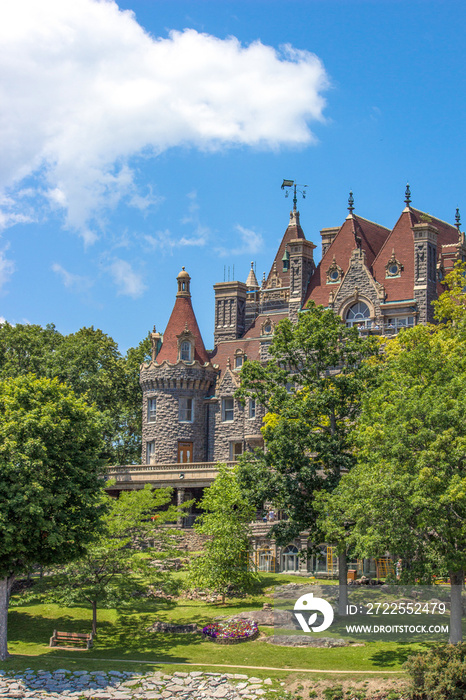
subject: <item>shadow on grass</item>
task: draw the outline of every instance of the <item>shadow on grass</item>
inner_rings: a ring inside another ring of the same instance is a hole
[[[113,654],[118,654],[118,658],[123,658],[131,655],[140,659],[157,657],[157,661],[186,662],[191,654],[186,653],[188,646],[191,650],[194,645],[200,645],[203,640],[201,634],[171,634],[150,632],[148,628],[155,622],[153,616],[141,615],[135,618],[121,612],[117,621],[107,633],[99,637],[96,649],[104,655]]]
[[[126,612],[120,612],[115,622],[104,621],[98,622],[97,634],[91,651],[81,650],[80,657],[90,654],[94,657],[120,659],[130,658],[153,661],[155,655],[158,663],[165,661],[176,662],[185,662],[190,659],[184,650],[203,641],[200,634],[166,634],[149,632],[148,628],[154,623],[155,617],[152,613],[134,615]],[[9,612],[9,643],[30,646],[48,647],[41,652],[34,654],[37,658],[46,657],[50,659],[56,656],[70,655],[70,658],[76,658],[76,651],[68,651],[64,649],[50,649],[48,645],[54,629],[70,632],[90,632],[91,620],[83,616],[75,617],[69,614],[53,615],[30,613],[23,609],[19,611],[14,610]]]
[[[38,612],[28,613],[23,609],[20,611],[13,610],[9,612],[8,619],[8,636],[9,642],[20,642],[28,644],[41,644],[48,645],[54,629],[70,632],[90,633],[92,625],[90,618],[80,617],[76,617],[66,614],[49,616],[36,614]],[[107,622],[101,622],[101,628],[111,628],[111,623]]]
[[[379,650],[373,653],[369,658],[375,666],[383,668],[389,668],[395,666],[401,665],[411,656],[419,652],[426,651],[430,648],[431,644],[425,642],[419,645],[423,648],[421,649],[413,650],[411,643],[400,643],[395,649],[385,650]]]

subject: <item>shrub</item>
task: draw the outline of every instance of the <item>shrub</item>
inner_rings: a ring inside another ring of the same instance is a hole
[[[442,645],[431,649],[426,653],[419,654],[409,657],[404,666],[411,678],[411,692],[413,700],[463,700],[466,696],[466,643],[455,645]]]
[[[344,696],[343,691],[343,687],[340,685],[334,686],[330,688],[326,688],[323,693],[325,700],[343,700]]]

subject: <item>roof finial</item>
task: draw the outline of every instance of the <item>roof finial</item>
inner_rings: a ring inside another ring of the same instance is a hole
[[[351,216],[353,215],[354,207],[354,200],[353,193],[354,192],[350,191],[348,199],[348,210]]]
[[[411,196],[410,187],[409,183],[406,184],[405,195],[405,202],[407,207],[409,207],[411,202]]]
[[[456,208],[455,221],[455,225],[459,233],[460,229],[461,223],[460,217],[460,213],[459,208]]]

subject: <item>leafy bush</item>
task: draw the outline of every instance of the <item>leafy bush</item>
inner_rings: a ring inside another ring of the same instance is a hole
[[[404,666],[411,678],[411,692],[413,700],[463,700],[466,696],[466,643],[455,645],[442,645],[431,649],[426,653],[419,654],[409,657]]]
[[[325,700],[343,700],[344,696],[343,691],[343,687],[340,685],[334,686],[330,688],[326,688],[323,693]]]

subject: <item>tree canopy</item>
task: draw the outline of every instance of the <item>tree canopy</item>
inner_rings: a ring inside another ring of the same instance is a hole
[[[0,378],[19,377],[33,372],[37,376],[51,378],[55,377],[70,386],[77,395],[85,397],[87,402],[95,404],[100,413],[103,439],[101,456],[111,464],[139,463],[141,451],[142,405],[139,383],[139,365],[150,356],[150,341],[148,336],[122,356],[115,341],[111,337],[92,326],[67,335],[61,335],[51,323],[44,328],[37,325],[12,325],[5,323],[0,326]]]
[[[404,331],[386,345],[384,366],[380,368],[380,384],[365,396],[358,426],[357,467],[345,476],[331,498],[322,504],[324,527],[328,533],[342,528],[343,520],[352,523],[346,534],[346,540],[360,556],[378,556],[387,550],[403,559],[403,578],[412,581],[420,579],[429,582],[432,576],[448,573],[452,583],[451,641],[461,640],[461,587],[466,567],[466,392],[466,338],[463,331],[464,315],[447,292],[440,301],[441,316],[446,316],[445,309],[450,308],[452,322],[435,326],[420,326]]]
[[[318,528],[313,493],[320,490],[331,491],[339,481],[342,471],[351,469],[354,464],[353,437],[354,424],[360,410],[361,394],[375,373],[363,361],[378,354],[378,345],[375,337],[361,337],[356,328],[347,328],[335,313],[310,303],[306,311],[300,313],[296,325],[286,318],[277,325],[269,351],[271,359],[264,365],[258,362],[246,362],[241,373],[241,389],[237,392],[241,398],[252,397],[267,410],[262,431],[266,450],[242,456],[239,476],[242,487],[258,508],[265,501],[271,501],[287,518],[274,524],[271,529],[279,544],[286,545],[302,531],[307,530],[312,541],[318,545],[321,534]]]
[[[67,561],[81,554],[92,537],[101,516],[100,497],[102,486],[99,455],[101,448],[101,423],[99,413],[69,388],[57,381],[28,375],[0,381],[0,659],[7,656],[6,636],[7,632],[6,620],[10,588],[16,574],[26,571],[36,564],[47,565]]]
[[[205,587],[217,591],[222,597],[223,603],[230,587],[239,592],[247,591],[256,582],[256,575],[249,569],[250,539],[250,523],[254,516],[254,509],[245,499],[238,484],[236,470],[219,465],[219,474],[211,486],[205,492],[200,504],[204,512],[195,522],[194,527],[197,533],[208,537],[202,554],[191,561],[190,580],[191,584]]]
[[[147,589],[147,583],[141,584],[140,573],[150,577],[151,583],[161,583],[165,576],[147,565],[147,556],[143,556],[129,545],[137,541],[156,546],[145,549],[146,554],[151,553],[152,560],[158,554],[176,551],[176,544],[171,531],[160,526],[177,520],[180,516],[180,509],[171,505],[172,489],[168,488],[153,489],[147,484],[145,488],[121,493],[117,500],[102,495],[106,508],[98,535],[89,546],[85,554],[60,569],[52,588],[48,587],[49,597],[66,605],[74,603],[91,605],[93,613],[92,632],[97,632],[97,610],[99,606],[114,605],[128,599],[133,592]],[[187,502],[182,508],[189,507]]]

